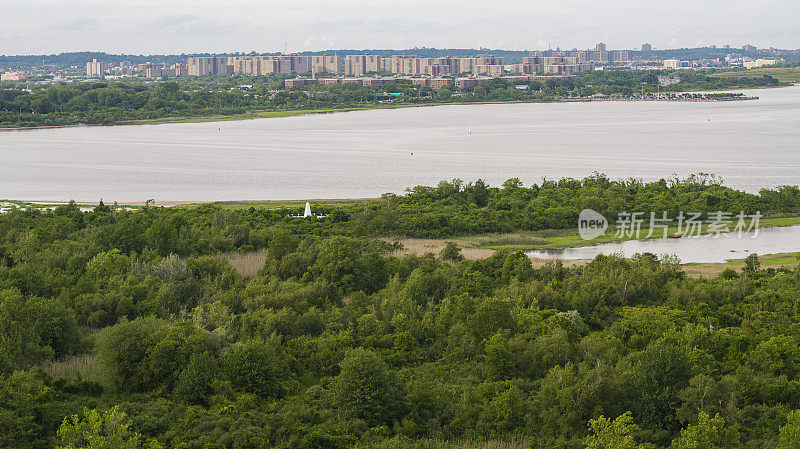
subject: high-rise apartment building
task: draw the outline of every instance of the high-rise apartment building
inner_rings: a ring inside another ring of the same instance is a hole
[[[187,61],[189,75],[200,75],[229,73],[256,76],[281,73],[287,74],[292,73],[309,73],[316,62],[315,71],[320,72],[338,73],[338,57],[319,56],[287,55],[268,56],[258,55],[246,55],[248,56],[210,57],[190,57]]]
[[[586,60],[587,54],[581,55],[581,52],[573,52],[574,56],[543,56],[543,52],[532,52],[529,57],[523,57],[522,69],[522,73],[531,74],[560,75],[570,75],[581,72],[590,71],[594,68],[592,62]]]
[[[340,74],[342,70],[340,57],[335,55],[323,55],[319,56],[310,56],[310,70],[316,73],[323,73]]]
[[[212,56],[208,57],[189,57],[187,60],[187,70],[189,75],[193,76],[212,75],[225,74],[229,73],[228,68],[228,58],[223,56]]]
[[[91,61],[86,63],[86,71],[87,77],[104,76],[109,69],[109,64],[104,62],[98,62],[96,58]]]
[[[362,76],[366,74],[380,72],[383,70],[382,61],[382,57],[377,55],[347,55],[344,59],[344,74],[354,76]]]
[[[632,56],[631,51],[626,50],[623,50],[615,52],[612,55],[612,61],[617,62],[628,62],[632,60]]]

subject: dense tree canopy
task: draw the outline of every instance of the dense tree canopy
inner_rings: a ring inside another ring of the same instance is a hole
[[[689,278],[675,260],[646,253],[629,259],[603,255],[584,266],[566,267],[557,262],[536,266],[522,253],[502,249],[484,260],[466,260],[453,245],[441,255],[396,255],[396,246],[375,237],[391,235],[443,236],[490,231],[573,227],[579,210],[591,206],[609,215],[622,210],[760,210],[768,214],[798,213],[800,199],[796,186],[747,195],[702,178],[649,183],[613,181],[597,176],[581,180],[547,181],[529,188],[512,179],[499,188],[457,181],[413,189],[406,195],[351,205],[324,206],[325,220],[289,218],[297,209],[226,209],[211,205],[187,208],[144,208],[131,212],[104,205],[86,213],[69,204],[50,211],[12,211],[0,215],[0,447],[182,447],[186,448],[459,447],[460,442],[495,440],[501,447],[592,448],[796,447],[800,418],[800,269],[763,269],[757,264],[713,278]],[[232,255],[261,249],[258,274],[246,278],[231,263]]]

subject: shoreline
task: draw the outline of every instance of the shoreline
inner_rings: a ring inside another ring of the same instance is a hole
[[[523,100],[501,101],[451,102],[416,104],[382,104],[359,107],[350,107],[338,109],[283,110],[265,110],[227,116],[175,117],[169,117],[154,119],[130,120],[107,124],[88,124],[84,123],[60,125],[5,127],[0,127],[0,132],[88,127],[103,127],[202,123],[208,123],[294,117],[308,115],[407,108],[447,106],[509,104],[544,104],[567,103],[612,102],[675,102],[679,103],[748,101],[759,100],[758,96],[747,96],[743,97],[697,99],[687,98],[680,99],[658,98],[622,98],[618,97],[580,98],[563,98],[550,100],[532,101]],[[694,93],[709,93],[728,92],[728,90],[718,91],[699,90],[695,91],[671,92],[662,92],[662,95],[671,94]],[[796,86],[794,85],[784,85],[772,87],[763,87],[760,89],[773,89]],[[738,90],[754,90],[753,88]]]

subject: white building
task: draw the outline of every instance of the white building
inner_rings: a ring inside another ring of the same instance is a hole
[[[783,62],[783,60],[773,59],[756,59],[758,60],[744,61],[744,68],[749,69],[757,68],[774,65],[778,64],[779,62]]]

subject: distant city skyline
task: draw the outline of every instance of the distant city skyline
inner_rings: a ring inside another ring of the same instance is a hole
[[[203,0],[132,0],[125,3],[106,0],[29,0],[2,6],[5,12],[0,19],[0,55],[44,54],[85,50],[140,54],[260,52],[291,52],[370,48],[377,49],[426,47],[449,48],[485,48],[518,50],[592,48],[598,42],[606,43],[609,49],[639,49],[645,42],[657,49],[731,45],[734,49],[749,44],[759,47],[800,48],[800,3],[788,0],[705,2],[678,0],[667,2],[649,0],[577,1],[561,4],[548,1],[500,0],[476,4],[463,2],[407,0],[401,3],[382,0],[343,2],[312,0],[293,2],[234,0],[223,2]]]

